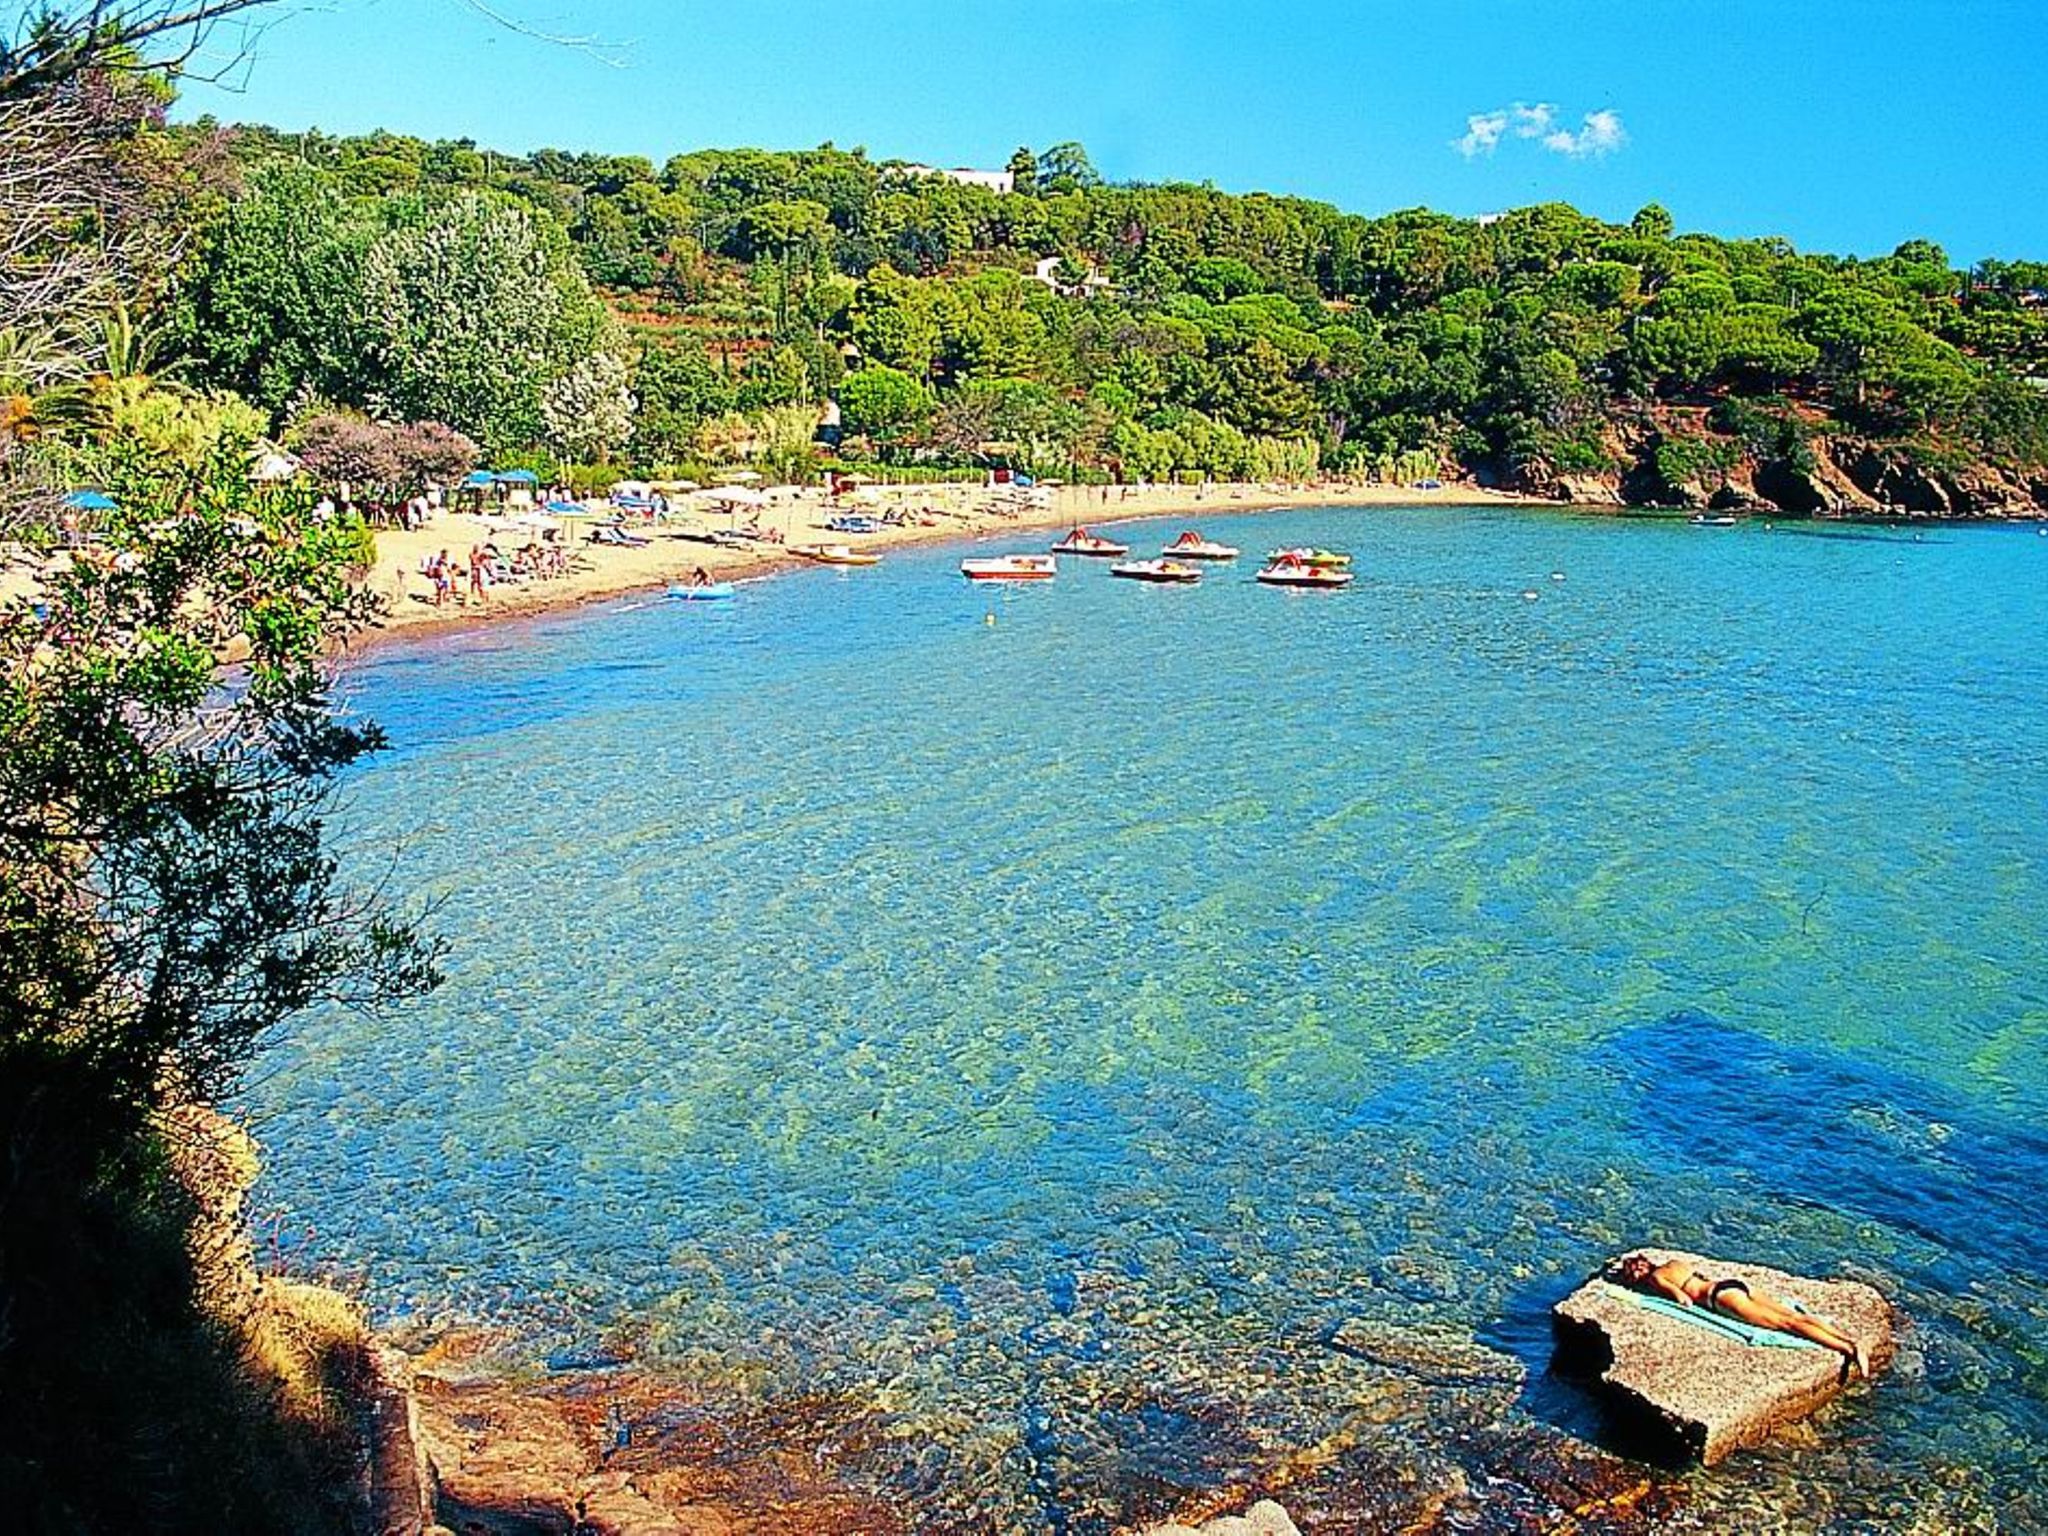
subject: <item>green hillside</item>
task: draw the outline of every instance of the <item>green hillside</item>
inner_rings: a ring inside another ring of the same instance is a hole
[[[2048,405],[2034,372],[2048,366],[2048,266],[1991,261],[1964,273],[1924,240],[1872,261],[1800,252],[1784,241],[1681,234],[1654,204],[1619,226],[1549,203],[1474,221],[1417,210],[1366,218],[1311,201],[1185,185],[1108,185],[1074,144],[1012,157],[1015,190],[996,191],[842,149],[693,151],[667,161],[541,151],[524,157],[387,135],[340,139],[203,123],[177,132],[183,150],[218,167],[173,294],[180,342],[205,380],[285,417],[318,402],[448,422],[498,454],[615,462],[653,473],[749,451],[791,476],[809,472],[815,452],[764,412],[840,402],[851,455],[942,467],[1000,462],[1071,478],[1300,477],[1315,470],[1393,479],[1457,475],[1558,496],[1771,504],[1797,511],[1867,501],[1963,512],[2022,507],[2048,493]]]

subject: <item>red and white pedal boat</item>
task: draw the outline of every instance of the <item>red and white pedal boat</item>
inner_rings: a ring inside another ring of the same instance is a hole
[[[1077,526],[1062,540],[1051,547],[1053,553],[1095,557],[1121,558],[1129,553],[1128,546],[1090,533],[1086,528]]]
[[[1284,587],[1308,589],[1340,589],[1353,582],[1354,574],[1347,570],[1310,564],[1292,551],[1282,553],[1272,564],[1257,573],[1256,580],[1263,584]]]
[[[1240,553],[1240,549],[1207,539],[1197,531],[1189,530],[1183,532],[1161,552],[1164,557],[1179,560],[1227,561],[1237,558]]]
[[[993,557],[968,558],[961,562],[961,573],[971,581],[1031,581],[1050,580],[1057,575],[1057,561],[1053,555],[1018,554]]]

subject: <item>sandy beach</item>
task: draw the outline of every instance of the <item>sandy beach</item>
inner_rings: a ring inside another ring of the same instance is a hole
[[[379,633],[386,636],[471,627],[507,617],[529,615],[668,585],[700,568],[721,581],[754,577],[806,564],[788,548],[813,543],[845,543],[864,551],[882,552],[911,546],[1173,515],[1186,515],[1191,525],[1223,515],[1298,506],[1377,506],[1522,502],[1525,498],[1459,484],[1429,493],[1401,487],[1334,484],[1308,487],[1234,484],[1183,487],[1059,487],[1037,505],[998,508],[980,486],[906,487],[877,505],[829,506],[818,490],[784,492],[757,515],[760,529],[783,540],[733,548],[708,541],[708,534],[729,528],[731,520],[719,513],[632,526],[646,544],[623,548],[591,542],[590,524],[574,525],[574,557],[566,575],[491,586],[482,602],[460,596],[437,607],[423,565],[442,549],[460,566],[473,546],[496,539],[503,554],[530,536],[526,532],[495,533],[502,520],[444,512],[418,531],[379,530],[378,559],[366,581],[387,603]],[[924,518],[864,535],[834,534],[823,526],[833,511],[876,512],[894,507]],[[1020,537],[1018,551],[1040,551],[1045,540]]]

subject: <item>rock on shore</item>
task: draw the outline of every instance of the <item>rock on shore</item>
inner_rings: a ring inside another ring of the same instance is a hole
[[[1829,1351],[1756,1347],[1706,1327],[1656,1312],[1619,1295],[1596,1277],[1553,1307],[1557,1371],[1596,1382],[1617,1414],[1620,1428],[1653,1455],[1695,1459],[1710,1465],[1808,1416],[1843,1390],[1841,1357]],[[1873,1376],[1889,1364],[1895,1351],[1891,1308],[1874,1288],[1856,1281],[1808,1279],[1769,1268],[1669,1250],[1640,1249],[1655,1264],[1677,1259],[1716,1279],[1731,1278],[1799,1305],[1864,1344]]]

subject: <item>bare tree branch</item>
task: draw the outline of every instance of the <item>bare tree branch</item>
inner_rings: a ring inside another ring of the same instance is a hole
[[[91,70],[165,70],[177,74],[203,50],[221,23],[275,4],[278,0],[145,0],[127,5],[103,0],[72,0],[68,3],[38,3],[34,0],[17,0],[0,46],[0,100],[21,99],[63,84]],[[235,54],[237,60],[246,55],[246,42]]]
[[[483,0],[455,0],[459,4],[503,28],[516,34],[584,53],[611,68],[625,68],[621,45],[604,41],[592,35],[575,36],[549,32],[505,14]]]

